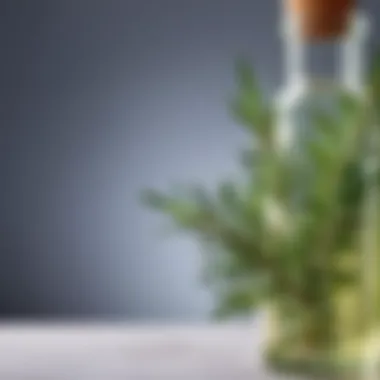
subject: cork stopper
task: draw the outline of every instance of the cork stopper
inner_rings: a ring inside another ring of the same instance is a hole
[[[311,42],[318,41],[333,40],[338,39],[346,34],[349,25],[350,17],[356,5],[356,0],[284,0],[286,5],[286,9],[291,12],[298,24],[298,27],[302,38]]]

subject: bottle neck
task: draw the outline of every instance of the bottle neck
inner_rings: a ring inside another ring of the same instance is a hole
[[[339,40],[335,42],[334,49],[336,45],[339,57],[338,64],[338,77],[336,79],[342,87],[352,92],[358,93],[362,92],[365,86],[366,56],[366,44],[369,33],[369,23],[365,15],[355,11],[351,16],[347,33]],[[308,43],[303,39],[301,34],[297,27],[297,22],[294,16],[287,12],[283,21],[283,33],[285,49],[285,88],[304,87],[313,79],[314,75],[310,73],[310,68],[308,64],[308,60],[313,49],[313,45]]]

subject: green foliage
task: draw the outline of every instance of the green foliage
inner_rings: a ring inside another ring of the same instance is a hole
[[[173,194],[150,190],[143,192],[143,202],[151,208],[168,215],[177,227],[194,234],[204,247],[205,257],[204,278],[217,295],[219,302],[214,313],[218,316],[249,313],[257,304],[273,299],[291,301],[293,305],[306,306],[312,310],[325,310],[326,301],[333,288],[352,285],[357,279],[355,270],[345,268],[339,265],[340,260],[354,250],[357,244],[361,202],[363,198],[364,179],[362,171],[362,161],[366,153],[362,144],[368,132],[374,112],[374,104],[380,108],[373,99],[370,107],[347,93],[341,94],[333,113],[310,110],[313,123],[312,132],[302,143],[296,160],[292,154],[281,153],[275,145],[276,111],[265,100],[252,69],[244,60],[237,63],[237,92],[231,106],[235,118],[248,129],[253,144],[241,153],[241,162],[249,178],[246,183],[222,182],[214,193],[200,188],[193,188],[181,194]],[[380,98],[380,56],[372,71],[370,93],[377,102]]]
[[[247,127],[249,131],[253,133],[256,139],[260,141],[262,145],[267,145],[272,142],[273,132],[274,113],[272,109],[265,101],[255,75],[249,64],[245,61],[241,60],[236,64],[236,75],[238,87],[238,94],[232,102],[231,108],[233,114],[238,122]]]

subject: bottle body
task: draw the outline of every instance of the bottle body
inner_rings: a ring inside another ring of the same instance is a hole
[[[350,143],[356,150],[338,154],[355,128],[359,129],[358,125],[347,109],[342,110],[342,94],[347,94],[364,108],[366,103],[365,84],[365,45],[368,32],[368,22],[362,14],[356,13],[350,20],[346,34],[341,40],[340,47],[341,56],[339,78],[319,80],[308,72],[305,64],[306,40],[296,27],[294,18],[288,17],[285,22],[286,62],[286,82],[277,99],[277,145],[279,154],[291,169],[293,183],[291,197],[286,199],[285,208],[297,223],[301,220],[305,222],[305,231],[310,232],[310,241],[301,246],[296,240],[294,247],[303,247],[298,253],[304,266],[301,271],[300,292],[294,299],[280,300],[273,308],[272,318],[276,327],[276,337],[272,335],[268,355],[270,362],[276,367],[294,371],[299,367],[306,368],[308,374],[321,372],[328,376],[339,370],[338,379],[344,373],[367,374],[374,370],[373,363],[378,363],[377,344],[380,328],[380,280],[378,260],[380,254],[379,187],[379,172],[376,165],[380,160],[378,144],[370,144],[380,139],[372,134],[377,128],[372,128],[370,120],[366,119],[365,134]],[[321,123],[315,124],[315,115],[330,116]],[[336,282],[335,276],[342,276],[342,282]],[[320,144],[322,129],[325,140]],[[340,140],[332,140],[338,132]],[[341,121],[330,123],[335,118]]]

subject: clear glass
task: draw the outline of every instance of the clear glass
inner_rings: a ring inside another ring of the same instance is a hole
[[[291,299],[279,300],[271,307],[272,332],[268,344],[268,357],[273,366],[286,372],[294,373],[299,371],[310,374],[336,375],[336,379],[349,378],[368,380],[378,378],[378,345],[380,329],[379,281],[380,269],[378,261],[380,232],[379,213],[379,176],[378,163],[380,163],[378,130],[367,117],[360,153],[352,156],[352,160],[347,165],[347,176],[342,183],[344,194],[348,194],[346,208],[333,217],[340,221],[339,215],[352,212],[350,227],[331,222],[331,228],[351,228],[353,237],[345,248],[329,247],[324,256],[331,268],[338,268],[350,277],[352,281],[332,286],[328,278],[315,276],[314,288],[326,289],[322,296],[325,307],[313,308],[313,303],[294,306]],[[347,35],[334,45],[341,57],[337,69],[338,78],[321,78],[306,69],[307,51],[311,49],[299,36],[290,18],[286,20],[284,33],[286,45],[286,84],[278,98],[278,150],[291,165],[302,167],[303,172],[299,186],[299,193],[312,182],[315,174],[301,154],[306,141],[316,139],[312,120],[316,110],[323,113],[338,107],[342,92],[352,94],[360,103],[366,104],[365,81],[365,46],[368,33],[368,22],[362,14],[354,14]],[[296,213],[292,205],[287,208]]]

